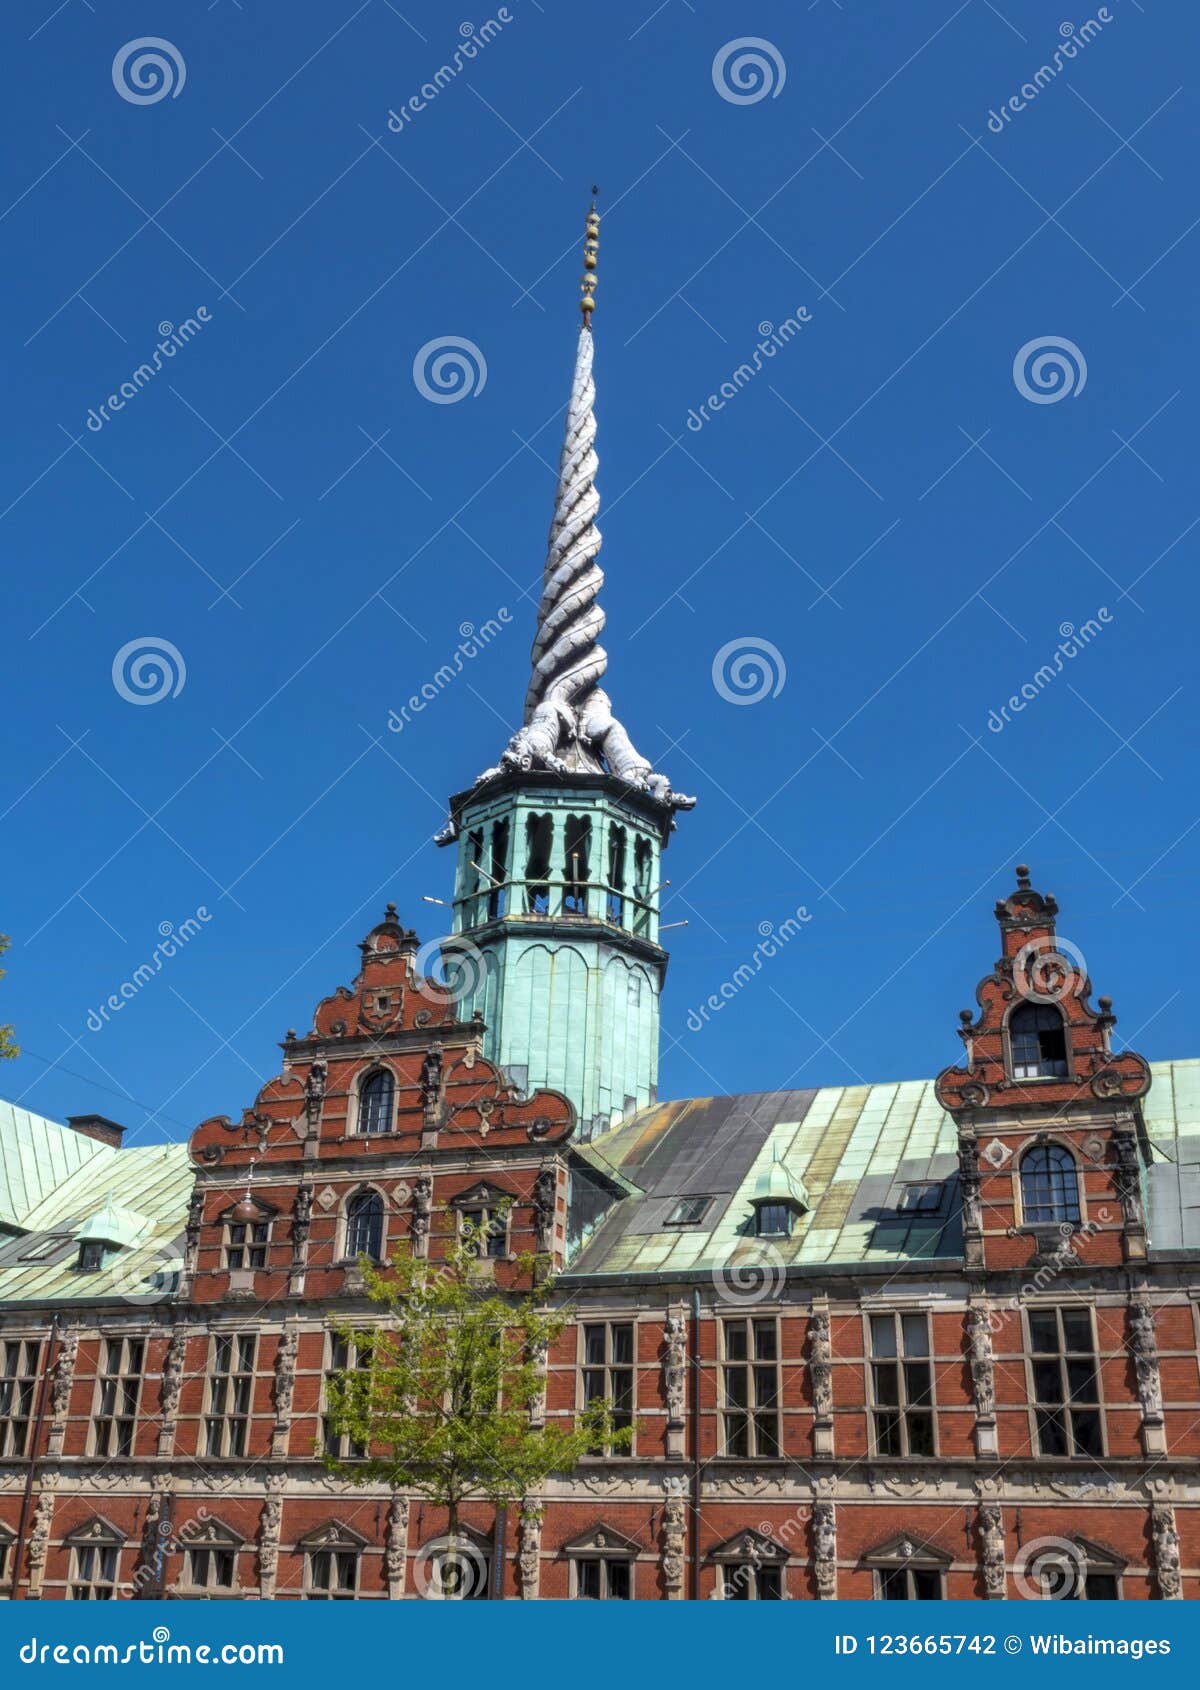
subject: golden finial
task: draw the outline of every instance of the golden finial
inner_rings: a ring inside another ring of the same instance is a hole
[[[581,280],[581,308],[584,326],[590,329],[592,312],[595,306],[595,291],[598,279],[596,272],[597,255],[599,248],[599,226],[600,220],[596,205],[597,187],[593,185],[592,192],[593,197],[586,223],[583,261],[585,273]]]

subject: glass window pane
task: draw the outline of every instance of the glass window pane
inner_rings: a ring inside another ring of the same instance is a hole
[[[940,1573],[927,1569],[912,1569],[912,1576],[915,1595],[918,1600],[942,1599],[942,1582]]]
[[[744,1360],[747,1356],[747,1342],[745,1325],[741,1322],[728,1322],[724,1327],[725,1345],[725,1354],[729,1360]]]
[[[782,1569],[775,1567],[760,1567],[758,1571],[758,1600],[782,1600]]]
[[[917,1407],[930,1402],[932,1394],[932,1383],[931,1368],[929,1362],[919,1362],[905,1364],[905,1380],[908,1403]]]
[[[630,1563],[622,1560],[610,1560],[607,1564],[608,1595],[610,1599],[630,1600]]]
[[[771,1320],[763,1320],[754,1322],[755,1354],[758,1361],[775,1360],[777,1354],[776,1339],[777,1339],[775,1322]]]
[[[875,1401],[881,1405],[890,1406],[899,1404],[899,1392],[898,1367],[894,1364],[875,1364],[874,1369]]]
[[[1098,1401],[1098,1382],[1094,1361],[1080,1359],[1067,1362],[1068,1386],[1072,1402],[1092,1403]]]
[[[1063,1311],[1063,1328],[1067,1350],[1091,1355],[1093,1351],[1091,1319],[1087,1311]]]
[[[906,1418],[910,1455],[922,1457],[932,1456],[934,1452],[933,1419],[932,1415],[923,1413],[910,1413]]]
[[[1110,1600],[1114,1601],[1119,1599],[1119,1588],[1117,1575],[1097,1573],[1089,1570],[1086,1576],[1086,1599],[1090,1601],[1099,1600]]]
[[[1039,1451],[1044,1456],[1060,1456],[1068,1454],[1066,1433],[1061,1414],[1054,1412],[1039,1412],[1037,1418]]]
[[[880,1599],[889,1600],[908,1600],[908,1592],[906,1575],[902,1569],[885,1569],[879,1573]]]
[[[875,1356],[890,1357],[897,1355],[896,1335],[894,1316],[890,1315],[872,1315],[870,1319],[872,1351]]]
[[[596,1560],[580,1560],[577,1564],[577,1594],[579,1598],[597,1600],[601,1597],[601,1563]]]
[[[1099,1413],[1093,1410],[1074,1411],[1071,1416],[1073,1427],[1075,1448],[1073,1453],[1096,1458],[1102,1457],[1103,1451]]]
[[[1052,1310],[1030,1313],[1029,1320],[1032,1349],[1036,1352],[1053,1354],[1059,1351],[1059,1342],[1057,1316]]]
[[[909,1356],[925,1356],[929,1354],[928,1320],[924,1314],[906,1314],[901,1317],[904,1355]]]
[[[612,1362],[619,1365],[633,1363],[633,1326],[629,1324],[620,1324],[612,1327]]]

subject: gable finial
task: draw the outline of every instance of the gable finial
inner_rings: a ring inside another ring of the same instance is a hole
[[[591,206],[586,220],[583,264],[585,273],[580,282],[581,298],[581,308],[584,326],[590,329],[592,312],[595,306],[595,292],[598,281],[596,273],[600,221],[597,206],[598,188],[593,184]]]

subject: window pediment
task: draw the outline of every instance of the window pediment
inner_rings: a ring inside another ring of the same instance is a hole
[[[100,1545],[118,1547],[124,1546],[128,1536],[102,1515],[94,1515],[65,1536],[64,1543],[73,1547],[78,1546]]]
[[[865,1552],[861,1559],[863,1566],[889,1568],[912,1565],[946,1570],[953,1563],[953,1556],[924,1540],[905,1534],[899,1534],[872,1550]]]
[[[280,1213],[277,1206],[253,1194],[248,1199],[256,1213],[255,1218],[261,1221],[269,1221]],[[226,1224],[235,1219],[234,1210],[244,1206],[246,1199],[244,1195],[217,1214],[216,1219]],[[236,1222],[245,1222],[246,1218],[244,1213],[236,1216]]]
[[[601,1556],[608,1557],[621,1556],[634,1557],[640,1553],[639,1546],[623,1534],[601,1523],[563,1546],[563,1553],[568,1556]]]
[[[305,1535],[297,1541],[298,1547],[304,1550],[325,1549],[360,1550],[366,1547],[368,1540],[341,1521],[330,1519]]]
[[[761,1561],[770,1564],[784,1563],[789,1557],[789,1551],[772,1538],[754,1528],[746,1528],[713,1549],[709,1555],[709,1560],[727,1562]]]
[[[240,1549],[245,1546],[246,1539],[221,1519],[214,1517],[202,1523],[195,1523],[180,1527],[179,1534],[188,1549],[199,1548],[227,1548]]]
[[[514,1193],[503,1189],[487,1181],[481,1180],[473,1186],[450,1199],[450,1206],[456,1208],[478,1208],[493,1209],[503,1203],[510,1203],[514,1201]]]

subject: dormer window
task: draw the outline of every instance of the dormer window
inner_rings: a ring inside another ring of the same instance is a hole
[[[759,1205],[756,1211],[756,1235],[761,1237],[780,1236],[791,1236],[794,1222],[794,1210],[786,1203],[764,1203]]]
[[[376,1135],[390,1133],[393,1129],[394,1099],[394,1080],[390,1070],[380,1069],[369,1076],[360,1090],[357,1121],[357,1131],[363,1135]]]
[[[244,1221],[229,1219],[226,1223],[225,1252],[225,1265],[228,1270],[261,1269],[266,1266],[267,1251],[270,1235],[270,1220],[264,1215],[261,1219]]]
[[[1026,1003],[1014,1011],[1009,1023],[1009,1036],[1013,1079],[1064,1077],[1068,1074],[1067,1054],[1062,1012],[1055,1005]]]
[[[103,1241],[87,1240],[80,1245],[77,1267],[78,1272],[88,1274],[103,1271],[109,1248]]]

